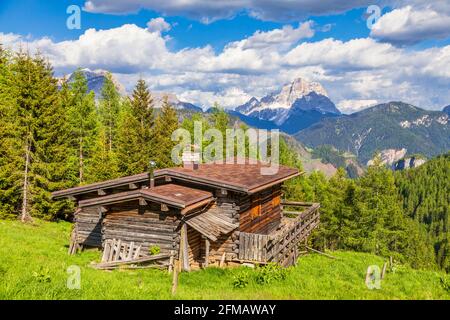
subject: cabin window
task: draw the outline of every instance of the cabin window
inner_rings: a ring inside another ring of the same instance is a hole
[[[258,204],[253,207],[252,208],[250,213],[252,221],[253,220],[257,218],[261,215],[261,206],[262,205]]]
[[[279,196],[277,196],[273,198],[272,201],[272,208],[277,208],[281,203],[281,197]]]
[[[254,196],[252,199],[252,207],[250,211],[250,215],[252,221],[253,220],[261,216],[261,205],[260,200],[258,196]]]

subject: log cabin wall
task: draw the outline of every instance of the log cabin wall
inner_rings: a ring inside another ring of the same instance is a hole
[[[159,205],[140,206],[131,202],[130,204],[123,204],[111,207],[109,212],[106,215],[103,221],[102,226],[103,241],[110,239],[120,239],[127,242],[133,242],[138,245],[142,246],[141,252],[148,254],[151,247],[157,246],[161,249],[161,253],[170,253],[173,249],[178,253],[179,243],[179,232],[177,231],[179,223],[179,211],[173,210],[166,212],[162,212]]]
[[[200,233],[191,227],[187,226],[188,251],[189,259],[189,264],[191,267],[194,266],[201,266],[199,265],[203,262],[202,255],[202,237]]]
[[[209,263],[217,265],[225,253],[225,261],[235,260],[238,256],[238,247],[239,231],[237,230],[228,234],[220,236],[217,241],[210,241]],[[210,211],[224,215],[231,219],[234,223],[239,224],[239,206],[236,205],[237,194],[229,193],[225,195],[216,194],[217,199],[216,202],[209,210]],[[202,236],[201,247],[201,254],[204,260],[205,256],[205,240]]]
[[[95,247],[102,247],[102,220],[104,220],[100,218],[99,212],[97,207],[87,208],[79,209],[75,215],[74,219],[76,235],[77,235],[76,242],[84,246]]]
[[[239,201],[241,209],[239,219],[240,227],[240,231],[250,233],[267,234],[276,229],[281,222],[282,215],[281,211],[281,196],[282,194],[281,185],[277,185],[252,195],[245,195],[240,198]]]

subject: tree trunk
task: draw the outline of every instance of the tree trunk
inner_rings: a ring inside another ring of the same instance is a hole
[[[83,139],[81,136],[80,140],[79,157],[79,183],[80,185],[83,183],[84,169],[84,165],[83,148]]]
[[[28,211],[28,191],[29,186],[28,179],[29,170],[30,156],[30,148],[27,143],[26,149],[25,162],[24,180],[23,187],[23,200],[22,207],[21,220],[22,222],[26,222],[32,220],[30,215]]]

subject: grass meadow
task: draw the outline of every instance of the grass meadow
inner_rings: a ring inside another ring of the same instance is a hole
[[[404,266],[397,266],[394,272],[389,272],[381,283],[381,289],[369,290],[365,284],[365,276],[368,265],[382,266],[385,259],[369,254],[350,252],[332,252],[337,259],[332,259],[316,254],[307,255],[300,258],[297,266],[286,270],[281,277],[246,267],[223,269],[213,268],[181,274],[177,294],[172,297],[171,292],[172,276],[165,271],[150,269],[102,271],[91,268],[89,263],[99,260],[101,253],[97,250],[87,250],[74,256],[67,255],[71,224],[66,222],[50,222],[36,221],[32,224],[25,225],[16,221],[0,221],[0,299],[55,299],[59,300],[114,299],[142,299],[146,300],[163,299],[300,299],[450,299],[450,277],[441,272],[413,270]],[[68,268],[74,265],[79,266],[81,271],[81,288],[77,290],[67,288]]]

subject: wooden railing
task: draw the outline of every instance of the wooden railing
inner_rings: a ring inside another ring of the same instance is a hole
[[[283,210],[284,215],[281,227],[274,232],[267,235],[240,232],[239,251],[239,260],[244,261],[251,261],[263,263],[272,262],[276,262],[284,266],[288,266],[294,264],[298,256],[298,245],[301,241],[305,240],[318,225],[320,221],[319,204],[315,203],[293,202],[282,202],[283,208],[290,207],[297,208],[301,207],[306,209],[302,211],[291,211]]]

